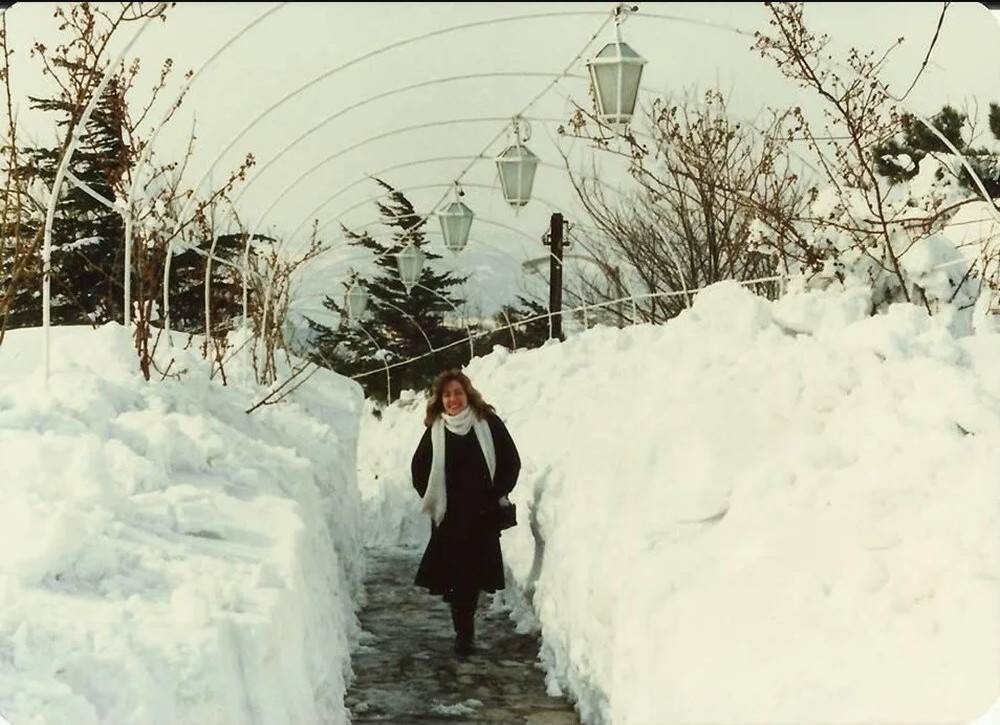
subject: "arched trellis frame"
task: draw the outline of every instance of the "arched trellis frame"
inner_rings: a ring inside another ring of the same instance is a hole
[[[376,101],[414,90],[450,82],[470,80],[480,80],[484,78],[535,77],[562,79],[566,74],[543,72],[491,72],[467,74],[438,78],[411,84],[369,96],[363,100],[340,109],[306,131],[288,144],[265,165],[233,198],[232,207],[236,206],[255,180],[262,178],[267,169],[306,139],[320,129],[349,112],[356,110]],[[165,260],[163,286],[163,306],[165,327],[169,330],[170,319],[169,292],[169,278],[171,267],[173,243],[171,239]],[[251,239],[255,239],[263,221],[263,216],[252,229],[244,249],[244,263],[248,268]],[[178,216],[177,229],[188,215],[196,202],[193,194]],[[217,237],[214,237],[210,253],[214,254]],[[276,199],[265,212],[270,211],[276,205]],[[246,296],[246,284],[244,284],[244,296]]]
[[[587,15],[602,16],[607,14],[597,11],[561,11],[497,18],[452,26],[402,40],[367,53],[320,75],[286,96],[248,124],[216,158],[194,188],[192,195],[178,219],[179,227],[195,202],[195,195],[207,177],[211,175],[217,162],[255,125],[264,117],[295,95],[338,72],[393,49],[449,33],[477,27],[517,21]],[[138,183],[130,191],[126,206],[128,210],[126,242],[127,270],[125,315],[130,315],[131,302],[130,295],[131,248],[134,225],[131,220]],[[180,95],[184,94],[200,75],[202,70],[209,65],[227,48],[250,29],[287,4],[281,3],[264,13],[220,47],[189,81]],[[46,271],[43,284],[43,321],[46,332],[46,355],[45,374],[48,379],[48,338],[50,301],[49,296],[50,254],[43,254]],[[136,168],[134,177],[136,181],[141,180],[150,155],[146,153]],[[56,199],[61,189],[62,175],[57,171],[51,197]],[[88,119],[99,93],[93,93],[83,119]],[[60,167],[66,167],[72,154],[72,144],[61,160]],[[52,213],[48,213],[46,223],[49,243],[51,238]],[[165,327],[169,330],[169,297],[165,305]],[[169,290],[169,253],[165,273],[165,290]],[[700,22],[679,16],[670,16],[676,22]],[[141,33],[141,29],[122,52],[122,58]],[[102,80],[102,86],[106,85],[111,75],[110,66]],[[154,139],[159,133],[167,116],[153,131]],[[610,20],[607,16],[595,36],[606,26]],[[150,141],[146,148],[151,152],[153,145]],[[50,252],[50,244],[46,244],[46,251]]]
[[[215,158],[195,185],[190,199],[178,216],[177,225],[183,224],[183,219],[189,215],[195,202],[197,192],[210,176],[221,159],[234,148],[236,144],[260,122],[284,104],[310,88],[340,72],[389,51],[428,39],[467,29],[503,23],[550,17],[563,17],[575,15],[607,15],[603,13],[591,11],[561,11],[550,13],[540,13],[508,17],[470,23],[465,23],[411,37],[379,48],[322,73],[284,96],[246,124],[233,138],[230,142]],[[170,251],[168,250],[167,261],[164,272],[164,292],[168,293]],[[164,308],[164,325],[169,331],[169,296],[166,296]],[[587,46],[602,31],[613,17],[608,15]],[[141,164],[136,171],[137,175],[141,175],[145,168]],[[131,244],[131,239],[126,237],[126,244]],[[129,199],[129,206],[133,200]]]
[[[72,142],[61,157],[59,166],[63,171],[62,175],[57,168],[56,179],[50,197],[50,204],[46,214],[46,233],[44,238],[43,259],[43,325],[45,329],[45,375],[47,380],[49,372],[49,360],[48,353],[50,320],[49,315],[50,300],[49,280],[51,273],[51,229],[55,203],[61,191],[61,186],[64,180],[65,172],[68,168],[69,157],[71,157],[74,149]],[[387,50],[448,32],[470,27],[513,20],[517,18],[504,18],[465,24],[448,29],[439,30],[414,38],[410,38],[361,57],[354,59],[347,64],[324,75],[325,78],[336,71],[355,64]],[[662,18],[677,22],[687,22],[712,27],[724,27],[717,24],[707,23],[687,18],[657,14],[644,14],[644,17]],[[598,15],[602,13],[592,12],[566,12],[564,13],[540,14],[533,14],[521,17],[536,19],[547,15],[551,16],[560,15]],[[922,116],[915,114],[916,118],[926,125],[929,130],[933,132],[934,128]],[[991,213],[1000,218],[1000,214],[991,204]],[[93,108],[85,109],[84,119],[88,118]],[[126,240],[126,250],[131,248],[131,236]],[[99,94],[94,92],[90,100],[89,107]],[[745,35],[750,34],[731,28],[726,28]],[[128,206],[130,210],[134,199],[130,196]],[[142,173],[136,173],[136,178],[141,178]],[[952,145],[948,144],[954,152],[958,153]],[[977,176],[973,173],[973,178],[979,181]],[[978,185],[982,192],[981,180]],[[966,161],[967,170],[971,171]],[[195,188],[201,187],[200,182]],[[81,125],[86,121],[81,120]],[[128,311],[129,306],[125,306]],[[284,3],[278,6],[282,7]]]
[[[433,79],[408,85],[373,95],[333,113],[288,144],[265,164],[233,199],[234,208],[242,197],[269,168],[316,131],[349,112],[381,99],[409,91],[450,82],[500,77],[540,77],[553,79],[557,81],[567,78],[586,80],[586,76],[573,74],[564,71],[560,73],[540,72],[497,72],[466,74]],[[402,131],[444,125],[444,122],[415,125],[372,137],[345,149],[340,149],[311,167],[292,182],[268,206],[251,229],[250,240],[263,228],[264,222],[270,213],[285,196],[306,177],[331,161],[356,148],[375,139],[384,139]],[[319,206],[300,223],[286,238],[286,243],[296,238],[312,215],[318,212],[331,198]],[[488,159],[484,151],[477,155],[463,157],[473,162]],[[471,163],[456,178],[457,183],[471,167]],[[652,93],[653,89],[642,86],[640,91]],[[498,139],[499,134],[487,145],[487,149]],[[245,255],[249,255],[249,242],[245,249]],[[168,302],[165,297],[164,307],[168,310]],[[164,284],[165,295],[169,285]],[[543,162],[542,166],[553,166]],[[244,284],[244,298],[247,288]],[[381,172],[375,172],[372,176],[376,176]]]
[[[507,122],[507,117],[488,116],[484,117],[459,119],[448,119],[399,127],[367,137],[343,148],[337,150],[322,159],[301,174],[283,188],[281,192],[270,203],[261,214],[252,228],[259,233],[264,227],[264,223],[270,214],[288,194],[307,178],[329,163],[369,144],[413,131],[455,125],[462,125],[474,123],[492,123]],[[245,316],[248,305],[248,288],[246,276],[243,280],[243,308]],[[248,266],[249,244],[244,248],[244,266]],[[528,119],[548,122],[557,122],[561,120],[557,118]],[[286,242],[295,236],[294,234],[286,238]],[[307,220],[310,215],[303,217]],[[253,239],[252,235],[247,239]],[[301,229],[297,228],[296,233]]]
[[[610,15],[597,11],[564,11],[507,17],[458,25],[409,38],[383,47],[350,61],[320,75],[285,96],[247,124],[215,159],[195,186],[195,192],[202,185],[220,159],[234,147],[236,143],[265,117],[282,105],[317,83],[359,62],[406,45],[460,30],[528,19],[574,16],[605,16],[605,20],[567,67],[559,74],[502,73],[472,74],[432,80],[377,94],[332,115],[300,136],[269,162],[268,166],[319,128],[347,112],[377,99],[416,88],[443,82],[478,77],[518,75],[540,75],[555,76],[556,80],[573,76],[568,72],[612,19],[619,20],[619,14],[616,9]],[[171,254],[168,250],[164,272],[164,325],[169,330],[169,277]],[[687,22],[719,28],[734,32],[743,32],[731,26],[709,23],[679,16],[652,14],[648,17],[656,17],[682,23]],[[189,213],[196,199],[193,194],[178,217],[178,226]],[[518,114],[523,113],[552,86],[550,85]],[[495,137],[488,146],[495,142]]]

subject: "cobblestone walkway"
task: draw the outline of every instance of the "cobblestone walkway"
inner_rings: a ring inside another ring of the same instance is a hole
[[[346,699],[354,723],[390,723],[424,725],[431,723],[512,723],[534,725],[579,725],[573,709],[563,699],[546,696],[543,671],[536,665],[539,643],[534,636],[517,634],[513,623],[506,616],[488,615],[489,595],[482,597],[476,617],[476,652],[462,661],[453,652],[453,629],[446,603],[411,584],[421,552],[413,549],[390,549],[371,552],[367,586],[368,605],[359,617],[366,637],[353,658],[356,679]]]

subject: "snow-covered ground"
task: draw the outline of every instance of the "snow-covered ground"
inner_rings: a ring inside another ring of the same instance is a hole
[[[0,712],[15,725],[110,723],[309,723],[346,721],[343,699],[351,644],[358,634],[355,612],[363,575],[355,453],[362,396],[357,384],[320,371],[289,402],[244,413],[260,394],[233,384],[244,377],[235,363],[229,371],[229,387],[210,381],[204,364],[188,350],[176,349],[171,372],[186,371],[180,380],[142,381],[129,340],[119,325],[100,329],[62,328],[53,330],[53,371],[48,392],[40,378],[41,336],[37,330],[10,332],[0,348]]]
[[[512,586],[494,604],[511,606],[521,628],[540,627],[550,690],[573,697],[586,723],[823,723],[1000,721],[1000,378],[1000,334],[957,337],[913,306],[898,306],[869,318],[864,292],[793,294],[773,304],[728,283],[703,291],[692,309],[665,326],[594,330],[535,351],[499,351],[471,363],[468,373],[509,424],[525,463],[515,494],[522,524],[501,537]],[[412,393],[374,418],[354,383],[320,371],[291,402],[244,413],[259,394],[241,387],[235,363],[224,388],[189,350],[174,350],[181,380],[142,381],[121,328],[55,330],[51,388],[41,385],[38,331],[12,332],[0,349],[0,714],[12,723],[346,722],[343,700],[364,570],[363,545],[423,544],[429,531],[409,482],[409,458],[421,432],[424,396]]]
[[[886,314],[869,318],[865,292],[797,294],[771,304],[732,284],[719,284],[702,293],[693,308],[667,325],[595,330],[536,351],[501,351],[472,362],[466,371],[511,428],[525,463],[515,494],[522,524],[501,537],[512,586],[502,599],[515,604],[522,626],[540,625],[550,690],[573,696],[586,723],[971,723],[992,708],[1000,688],[1000,334],[956,338],[914,306],[895,306]],[[408,463],[421,431],[423,395],[413,395],[362,422],[360,481],[369,543],[421,543],[428,533],[409,482]]]

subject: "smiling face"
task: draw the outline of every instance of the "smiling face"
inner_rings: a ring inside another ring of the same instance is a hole
[[[446,414],[453,416],[459,414],[468,406],[468,399],[464,388],[459,380],[451,380],[444,385],[442,389],[442,403]]]

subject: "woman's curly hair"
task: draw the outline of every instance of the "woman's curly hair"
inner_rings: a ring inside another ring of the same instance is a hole
[[[443,390],[446,384],[453,381],[460,382],[465,392],[468,404],[478,419],[483,420],[488,413],[495,413],[494,407],[484,401],[482,395],[475,388],[468,377],[458,369],[449,369],[439,374],[431,385],[431,397],[427,404],[424,425],[429,428],[444,411],[443,398]]]

